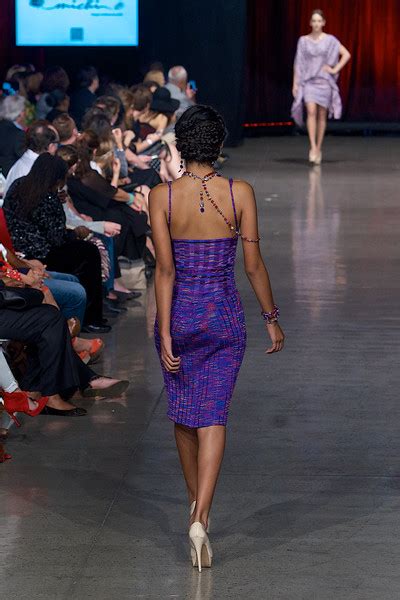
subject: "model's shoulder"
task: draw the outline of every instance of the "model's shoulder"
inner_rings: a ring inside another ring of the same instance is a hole
[[[155,206],[163,206],[167,202],[168,196],[168,183],[161,183],[151,189],[149,196],[149,201],[152,205],[154,209]]]
[[[232,188],[235,200],[239,200],[239,201],[244,203],[254,201],[254,190],[251,184],[244,180],[238,179],[234,179]]]
[[[169,183],[160,183],[151,189],[150,193],[151,197],[160,197],[168,192]]]
[[[241,179],[233,179],[233,183],[235,190],[244,193],[249,193],[253,194],[254,192],[252,185],[246,181]]]
[[[334,35],[330,34],[326,34],[327,39],[332,42],[332,41],[340,43],[338,39]]]

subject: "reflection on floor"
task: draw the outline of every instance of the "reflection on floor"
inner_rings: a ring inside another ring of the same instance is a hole
[[[270,270],[287,337],[287,348],[282,355],[267,357],[262,353],[266,345],[257,307],[239,262],[237,276],[247,315],[249,343],[231,411],[227,453],[213,511],[214,567],[199,576],[189,564],[186,531],[187,507],[169,420],[165,416],[165,402],[158,362],[152,343],[154,299],[151,289],[140,308],[132,308],[107,337],[107,355],[99,367],[103,373],[129,377],[133,383],[126,398],[91,403],[87,419],[28,418],[7,445],[14,459],[0,466],[1,546],[1,589],[3,598],[57,600],[110,600],[180,598],[194,600],[250,599],[255,600],[393,600],[400,597],[399,487],[400,457],[400,420],[398,360],[400,221],[398,140],[394,139],[328,138],[321,168],[309,168],[304,138],[248,139],[242,148],[231,150],[225,173],[251,181],[257,193],[263,249]]]

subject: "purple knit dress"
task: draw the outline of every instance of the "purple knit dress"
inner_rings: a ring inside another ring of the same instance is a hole
[[[313,102],[327,109],[330,117],[337,119],[341,118],[342,104],[337,83],[338,75],[333,75],[322,70],[325,65],[334,66],[338,63],[340,43],[333,35],[325,34],[319,41],[315,42],[307,35],[299,38],[294,65],[298,78],[298,93],[293,103],[291,113],[294,120],[299,126],[303,126],[303,103]]]
[[[234,268],[238,236],[233,237],[201,240],[178,239],[172,240],[173,251],[176,273],[171,312],[171,328],[173,355],[182,357],[179,373],[169,373],[163,368],[164,380],[168,396],[168,417],[175,422],[193,428],[205,427],[215,425],[226,425],[230,401],[246,347],[246,331],[244,314],[234,277]],[[160,341],[157,320],[155,326],[155,341],[157,350],[160,356]],[[229,181],[237,231],[238,227],[232,187],[232,180]],[[171,217],[171,187],[169,183],[169,226]]]

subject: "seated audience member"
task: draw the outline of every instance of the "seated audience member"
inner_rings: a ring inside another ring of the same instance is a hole
[[[165,76],[163,71],[158,69],[152,69],[147,72],[144,78],[143,83],[145,84],[150,82],[151,83],[155,83],[159,85],[157,86],[164,87],[166,83]]]
[[[7,177],[4,194],[6,195],[12,184],[19,178],[28,174],[39,155],[43,153],[49,153],[53,155],[57,152],[58,144],[58,135],[55,130],[45,121],[37,121],[30,126],[26,133],[26,143],[27,149],[21,157],[13,166],[10,170]]]
[[[36,107],[36,113],[37,119],[46,119],[48,114],[52,110],[53,106],[51,99],[48,104],[48,95],[57,90],[66,93],[70,85],[70,81],[67,72],[60,66],[55,66],[47,69],[44,74],[40,89],[41,93],[38,99]]]
[[[0,167],[4,176],[6,177],[11,168],[23,154],[25,150],[25,114],[26,101],[21,95],[12,95],[4,98],[0,105]]]
[[[96,92],[99,87],[99,79],[97,71],[93,66],[87,66],[81,68],[78,73],[77,78],[78,89],[71,94],[70,109],[70,114],[74,119],[79,130],[81,129],[82,121],[85,114],[92,106],[96,100]]]
[[[64,92],[60,90],[56,90],[49,94],[48,97],[47,102],[53,106],[53,107],[47,115],[46,118],[50,123],[53,123],[55,119],[61,115],[68,113],[70,104],[70,99],[68,95]]]
[[[17,257],[11,249],[5,244],[0,243],[0,255],[15,269],[25,274],[24,277],[32,278],[46,285],[64,316],[67,320],[73,318],[78,318],[80,322],[83,322],[86,308],[86,293],[84,289],[80,284],[78,278],[73,275],[63,273],[51,272],[46,271],[45,265],[36,260],[28,260]]]
[[[124,108],[121,100],[117,95],[113,96],[109,95],[103,95],[98,98],[93,107],[102,110],[107,117],[111,127],[114,127],[123,117]],[[116,86],[117,90],[121,86]]]
[[[53,295],[47,283],[51,279],[45,279],[43,271],[38,271],[37,268],[32,268],[28,262],[20,259],[4,246],[0,243],[0,272],[3,276],[3,282],[5,283],[5,276],[9,282],[8,285],[12,285],[19,287],[30,288],[38,290],[43,293],[43,303],[54,306],[60,310],[68,321],[70,332],[73,337],[73,343],[75,351],[87,362],[95,359],[101,352],[104,346],[102,340],[87,340],[78,337],[80,329],[81,318],[83,321],[83,314],[74,313],[71,309],[78,307],[72,305],[71,302],[71,290],[64,291],[69,287],[76,288],[79,286],[83,292],[84,304],[84,309],[86,305],[86,295],[85,290],[77,283],[67,279],[72,276],[67,276],[65,281],[55,279],[51,281],[58,281],[63,284],[63,287],[55,286],[56,296]],[[65,302],[59,306],[57,298]],[[76,292],[74,288],[72,292]]]
[[[8,227],[15,250],[23,253],[27,259],[39,259],[51,270],[75,274],[85,289],[87,296],[87,304],[83,331],[100,333],[108,332],[112,327],[103,324],[102,309],[102,290],[100,254],[95,246],[78,238],[75,232],[69,232],[66,228],[64,211],[57,192],[65,185],[68,166],[61,158],[44,153],[37,159],[28,175],[17,180],[9,190],[4,201],[4,211]]]
[[[158,134],[164,142],[165,152],[160,151],[158,155],[160,175],[164,181],[177,179],[179,175],[180,163],[180,156],[176,148],[174,141],[174,134],[170,137],[165,135],[167,129],[175,124],[176,120],[176,112],[179,107],[179,101],[172,98],[169,91],[165,88],[158,88],[154,94],[148,111],[144,113],[139,117],[140,127],[139,139],[142,140]]]
[[[140,211],[140,207],[135,205],[136,199],[134,195],[118,189],[119,171],[119,161],[114,160],[112,148],[107,157],[99,156],[99,170],[101,170],[102,158],[108,159],[113,171],[113,178],[110,182],[91,166],[94,159],[94,154],[99,146],[98,137],[89,130],[84,133],[77,142],[79,157],[79,162],[76,169],[67,179],[68,190],[75,207],[79,212],[90,216],[96,221],[109,221],[121,224],[121,231],[116,240],[117,256],[123,256],[134,260],[142,257],[146,243],[146,236],[149,232],[146,215]]]
[[[76,126],[75,122],[68,114],[64,113],[65,114],[61,114],[55,118],[52,124],[57,131],[59,138],[59,145],[62,146],[70,145],[75,143],[79,136],[78,130]]]
[[[33,401],[39,397],[47,397],[47,401],[41,413],[43,415],[66,416],[83,416],[88,412],[84,409],[76,407],[64,398],[70,398],[79,388],[85,397],[116,397],[127,389],[129,382],[110,378],[98,375],[81,361],[73,349],[66,321],[60,312],[55,307],[42,304],[17,311],[3,307],[0,311],[0,338],[23,342],[27,344],[27,368],[19,383],[21,389],[29,394],[25,399],[25,412],[33,411],[36,407]],[[9,398],[5,408],[11,413],[21,411],[20,398]]]
[[[76,209],[71,198],[67,192],[64,204],[64,211],[66,215],[66,221],[67,227],[72,229],[84,226],[96,234],[100,234],[102,240],[106,245],[111,265],[111,272],[105,283],[107,293],[107,300],[116,300],[115,294],[112,293],[112,290],[122,294],[129,295],[130,299],[140,297],[140,293],[133,293],[124,286],[122,282],[121,275],[116,248],[116,241],[121,232],[121,224],[108,221],[94,221],[88,215],[82,214]],[[59,149],[58,154],[67,163],[69,168],[68,175],[73,175],[78,167],[79,157],[77,149],[73,146],[64,146]],[[95,236],[91,240],[101,239]]]
[[[188,75],[186,69],[182,66],[174,66],[169,70],[168,77],[168,82],[164,87],[169,90],[172,98],[180,102],[179,110],[177,112],[177,118],[179,118],[183,112],[195,104],[196,90],[192,90],[188,84]]]
[[[110,115],[98,107],[96,107],[87,113],[84,122],[85,132],[89,130],[93,132],[97,135],[99,141],[99,145],[96,151],[97,156],[106,154],[112,146],[114,156],[120,161],[120,174],[122,181],[122,185],[130,184],[137,185],[145,185],[151,188],[159,184],[161,180],[158,174],[155,170],[148,167],[151,157],[138,157],[132,151],[125,147],[123,135],[120,128],[113,129],[110,122]],[[118,199],[127,200],[127,196],[120,194]]]

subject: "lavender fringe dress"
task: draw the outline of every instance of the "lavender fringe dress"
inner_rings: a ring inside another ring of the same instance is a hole
[[[335,66],[339,60],[340,41],[332,35],[327,34],[316,43],[308,36],[303,36],[299,38],[294,66],[298,76],[298,92],[292,106],[291,114],[296,123],[300,126],[304,124],[303,117],[304,103],[313,102],[327,109],[330,118],[340,119],[342,111],[342,104],[337,84],[338,76],[322,71],[325,65]]]
[[[195,428],[226,424],[230,402],[246,346],[246,331],[244,314],[234,277],[234,269],[238,236],[233,237],[201,240],[172,239],[173,252],[176,272],[171,311],[171,335],[174,355],[182,357],[179,373],[171,373],[162,368],[168,397],[168,417],[176,423]],[[157,351],[162,354],[157,320],[155,326],[155,340]],[[238,226],[232,188],[232,180],[229,180],[237,230]],[[171,187],[169,183],[169,226],[171,217]]]

